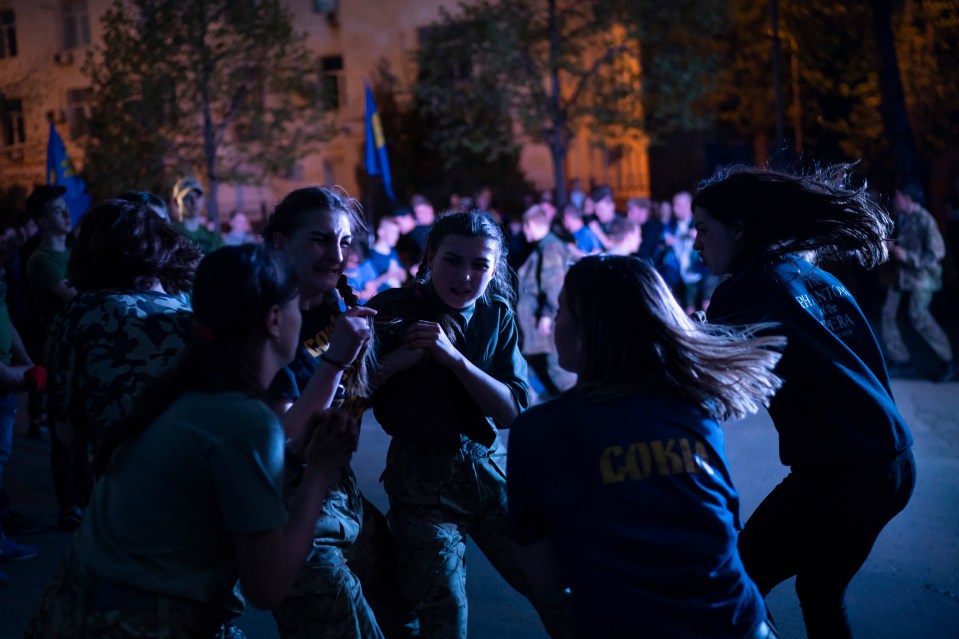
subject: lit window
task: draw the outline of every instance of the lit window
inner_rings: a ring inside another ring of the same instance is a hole
[[[63,45],[66,50],[85,46],[90,44],[90,35],[89,20],[86,0],[65,0],[62,5],[63,9],[62,17],[63,33]]]
[[[0,58],[17,57],[17,44],[15,18],[15,11],[5,10],[7,11],[0,11]]]
[[[2,140],[3,146],[8,147],[21,145],[25,143],[25,126],[22,100],[18,99],[7,99],[0,102],[0,135]]]

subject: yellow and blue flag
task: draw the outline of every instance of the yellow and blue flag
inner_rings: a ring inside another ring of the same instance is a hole
[[[382,176],[386,193],[394,203],[396,199],[393,191],[391,173],[385,145],[385,140],[381,123],[369,84],[365,84],[366,116],[365,168],[369,176]]]
[[[47,161],[46,180],[48,185],[57,185],[65,187],[66,191],[63,197],[70,211],[72,220],[75,224],[91,205],[91,198],[87,191],[85,181],[75,173],[67,155],[65,146],[54,125],[51,120],[47,154]]]

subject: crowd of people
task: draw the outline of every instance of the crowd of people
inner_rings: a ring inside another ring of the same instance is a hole
[[[247,604],[272,611],[280,637],[467,637],[465,540],[472,538],[507,584],[530,600],[550,637],[632,636],[637,614],[652,637],[777,638],[763,598],[774,586],[794,575],[809,638],[851,637],[844,594],[886,523],[907,505],[916,479],[911,434],[895,406],[887,366],[907,367],[910,357],[894,322],[903,295],[909,299],[909,318],[940,360],[934,378],[945,382],[955,374],[949,340],[928,310],[940,277],[943,240],[911,184],[896,191],[893,216],[841,166],[805,175],[733,166],[663,204],[632,197],[620,214],[610,187],[574,188],[559,207],[545,194],[513,218],[496,209],[489,188],[438,213],[423,194],[368,226],[358,202],[333,189],[306,186],[284,196],[256,236],[243,212],[234,213],[224,234],[206,223],[203,184],[189,176],[175,183],[171,209],[155,194],[132,191],[92,206],[73,230],[60,186],[38,186],[26,203],[38,237],[22,243],[15,228],[6,228],[0,243],[6,278],[0,301],[0,486],[11,449],[19,393],[28,392],[31,429],[48,425],[59,527],[77,531],[28,628],[27,637],[236,637],[235,621]],[[722,423],[767,407],[780,437],[780,459],[791,471],[743,525],[722,442]],[[390,509],[384,514],[362,495],[350,466],[363,414],[370,408],[391,440],[383,477]],[[891,258],[898,276],[883,309],[882,348],[851,291],[822,264],[878,265]],[[3,500],[0,560],[29,559],[37,550],[5,536],[36,529]],[[507,452],[498,430],[512,428]]]

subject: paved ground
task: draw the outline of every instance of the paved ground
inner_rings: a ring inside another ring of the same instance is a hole
[[[901,409],[915,434],[919,476],[915,496],[905,511],[886,528],[866,565],[854,580],[849,593],[850,616],[858,637],[873,639],[913,639],[955,637],[959,626],[959,384],[937,384],[916,380],[897,380],[893,387]],[[18,539],[41,547],[39,558],[0,566],[13,580],[0,588],[0,639],[19,637],[70,536],[54,528],[56,510],[46,466],[49,448],[46,440],[32,440],[18,435],[13,457],[6,482],[17,509],[52,526],[48,530]],[[502,582],[475,547],[469,549],[470,636],[478,639],[545,638],[531,607]],[[775,434],[765,414],[727,427],[727,451],[735,481],[742,494],[743,514],[747,516],[786,472],[778,463]],[[378,481],[389,440],[370,418],[366,424],[360,451],[354,463],[363,491],[380,507],[385,507],[385,496]],[[782,584],[767,599],[785,638],[799,639],[805,636],[792,583]],[[250,637],[269,639],[277,636],[268,613],[251,610],[241,620]],[[641,635],[643,619],[637,619],[637,636]]]

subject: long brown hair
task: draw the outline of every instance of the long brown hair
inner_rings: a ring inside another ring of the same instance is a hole
[[[758,337],[756,332],[772,328],[769,324],[737,329],[712,327],[695,323],[683,312],[660,276],[653,267],[635,256],[586,256],[570,268],[564,281],[563,305],[579,328],[582,344],[577,386],[599,399],[640,391],[664,392],[691,401],[719,419],[743,416],[766,404],[782,382],[771,372],[781,354],[775,351],[785,346],[785,338],[772,336]]]
[[[263,232],[263,237],[268,244],[272,245],[276,234],[288,237],[307,223],[311,215],[318,211],[344,213],[350,221],[351,230],[355,236],[368,233],[368,228],[363,218],[361,207],[357,201],[343,193],[343,197],[332,189],[312,186],[292,191],[277,205]],[[374,369],[373,350],[368,345],[358,356],[350,375],[344,378],[344,389],[348,397],[368,397],[370,393],[370,371]],[[340,276],[334,290],[328,293],[324,302],[333,308],[338,314],[341,299],[346,306],[355,306],[361,304],[344,276]]]

